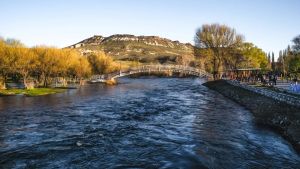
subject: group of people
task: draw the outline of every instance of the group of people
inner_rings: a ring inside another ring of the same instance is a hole
[[[223,79],[227,79],[236,80],[242,82],[244,82],[250,84],[254,84],[258,82],[259,82],[264,85],[271,86],[275,86],[277,85],[279,80],[280,80],[280,83],[290,83],[288,84],[298,85],[298,78],[296,75],[292,76],[291,74],[283,75],[282,73],[274,72],[270,72],[264,73],[260,71],[242,71],[238,72],[224,72],[221,77]],[[284,79],[286,79],[286,82],[285,81]]]
[[[264,83],[270,86],[274,86],[275,85],[276,87],[277,83],[278,75],[274,73],[271,72],[266,75],[268,78],[268,82],[267,84],[265,79]]]
[[[235,81],[243,82],[249,84],[255,84],[259,82],[264,85],[269,86],[275,86],[282,88],[288,89],[293,92],[300,93],[300,84],[298,83],[298,79],[297,75],[288,74],[286,75],[276,72],[270,72],[264,73],[260,71],[242,70],[243,71],[233,72],[227,72],[223,73],[221,78],[224,79],[237,80]],[[279,86],[278,86],[278,82],[280,83]]]
[[[261,74],[257,75],[259,78],[261,83],[265,85],[272,86],[276,86],[278,80],[280,76],[281,78],[283,83],[285,81],[283,77],[283,75],[281,75],[274,73],[270,72],[266,74]],[[288,89],[293,92],[298,93],[300,93],[300,84],[298,82],[298,78],[297,76],[291,77],[293,76],[289,75],[287,76],[286,77],[286,83],[288,83],[289,84]]]
[[[261,82],[262,84],[272,86],[277,85],[277,82],[279,75],[274,73],[269,72],[271,73],[263,74],[262,73],[256,74],[250,74],[247,76],[236,77],[235,80],[242,81],[240,82],[252,83]]]

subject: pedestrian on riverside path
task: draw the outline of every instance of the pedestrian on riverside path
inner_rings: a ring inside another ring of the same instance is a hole
[[[270,73],[269,72],[268,79],[269,77],[268,85],[271,86],[273,85],[272,81],[273,83],[273,75]]]
[[[293,80],[296,85],[298,81],[297,76],[296,75],[295,78]]]
[[[276,84],[277,80],[277,75],[273,75],[273,79],[274,85],[277,85],[277,82]]]

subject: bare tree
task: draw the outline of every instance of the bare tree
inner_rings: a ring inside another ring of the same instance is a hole
[[[240,45],[243,41],[243,36],[236,33],[235,29],[229,27],[225,25],[215,24],[205,24],[200,28],[196,31],[195,42],[196,47],[207,49],[212,51],[213,55],[212,58],[214,79],[217,79],[219,74],[220,69],[223,63],[225,58],[229,52],[227,51],[233,49],[234,49],[240,46]]]

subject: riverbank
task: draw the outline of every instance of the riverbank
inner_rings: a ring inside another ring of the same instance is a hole
[[[283,95],[278,92],[270,92],[265,89],[258,89],[254,87],[244,86],[240,85],[236,85],[227,81],[223,80],[219,80],[217,81],[211,81],[204,84],[203,85],[211,89],[216,91],[240,104],[244,106],[252,112],[257,123],[269,126],[277,131],[284,137],[291,142],[295,149],[300,153],[300,108],[297,101],[293,96],[289,95]]]
[[[36,88],[32,89],[10,89],[0,90],[0,96],[13,96],[17,95],[34,96],[39,96],[52,94],[65,92],[68,89],[62,88]]]

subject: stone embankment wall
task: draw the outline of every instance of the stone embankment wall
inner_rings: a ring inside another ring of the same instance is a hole
[[[241,84],[231,81],[220,80],[208,82],[203,85],[218,92],[244,106],[250,110],[253,114],[257,123],[267,125],[280,132],[286,139],[290,141],[298,152],[300,152],[300,101],[299,97],[265,89],[261,88],[253,87]]]
[[[274,91],[261,88],[254,87],[243,84],[238,83],[240,82],[232,81],[227,81],[227,83],[228,83],[235,86],[240,87],[245,89],[267,97],[270,97],[276,100],[284,102],[288,104],[294,105],[295,106],[300,107],[300,97],[294,96],[290,94],[286,94]]]

